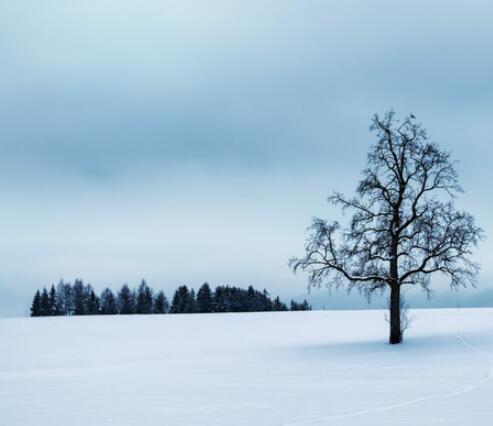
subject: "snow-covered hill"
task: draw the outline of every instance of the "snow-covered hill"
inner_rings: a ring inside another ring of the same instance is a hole
[[[493,421],[493,309],[463,309],[459,310],[421,310],[412,312],[417,317],[404,345],[392,346],[386,345],[387,329],[383,311],[288,312],[274,313],[5,319],[0,321],[0,424],[5,426],[176,425],[365,425],[486,425]]]

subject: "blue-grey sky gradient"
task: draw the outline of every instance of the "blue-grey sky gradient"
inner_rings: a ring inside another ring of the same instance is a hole
[[[392,107],[402,115],[413,112],[429,131],[431,137],[455,155],[465,192],[458,204],[474,213],[488,236],[493,229],[491,188],[493,147],[493,6],[487,1],[297,1],[168,1],[90,0],[85,2],[5,0],[0,1],[0,191],[0,315],[25,315],[34,289],[64,279],[84,278],[100,289],[106,285],[115,289],[125,281],[135,285],[144,276],[153,287],[168,291],[183,283],[198,287],[205,279],[213,285],[227,283],[265,287],[284,298],[303,296],[306,284],[303,275],[293,276],[287,267],[287,258],[302,253],[305,229],[313,215],[335,216],[325,199],[332,189],[353,190],[373,139],[367,128],[372,114]],[[487,239],[475,256],[483,266],[477,293],[493,288],[492,243]],[[346,299],[334,297],[326,305],[348,304]]]

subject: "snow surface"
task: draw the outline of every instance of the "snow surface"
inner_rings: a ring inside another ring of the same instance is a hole
[[[0,426],[35,425],[88,425],[313,425],[484,425],[493,423],[493,309],[415,310],[416,319],[404,345],[394,346],[386,345],[387,327],[382,311],[328,311],[272,313],[4,319],[0,321]]]

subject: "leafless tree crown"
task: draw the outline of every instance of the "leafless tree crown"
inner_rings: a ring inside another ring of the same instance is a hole
[[[368,296],[373,292],[387,286],[420,285],[424,290],[430,291],[430,276],[434,273],[440,273],[448,277],[452,287],[475,285],[479,266],[471,260],[471,250],[482,237],[482,230],[476,224],[472,215],[456,209],[453,202],[457,193],[461,192],[454,162],[450,159],[450,154],[428,139],[426,132],[412,114],[399,123],[393,111],[389,111],[382,119],[377,114],[373,117],[370,130],[376,134],[377,140],[368,153],[368,161],[354,198],[348,198],[336,191],[327,200],[352,213],[347,226],[317,218],[313,219],[303,257],[290,259],[290,265],[295,272],[300,268],[308,273],[310,287],[326,284],[330,287],[348,284],[349,291],[355,287]]]

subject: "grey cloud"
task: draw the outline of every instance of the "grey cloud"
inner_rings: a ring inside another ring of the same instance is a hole
[[[303,247],[303,230],[312,214],[328,215],[323,199],[332,188],[350,189],[354,187],[372,136],[367,132],[370,115],[393,107],[402,114],[414,112],[435,139],[461,160],[460,170],[467,192],[460,202],[475,212],[489,235],[491,228],[489,192],[493,174],[490,164],[492,156],[493,56],[491,50],[493,8],[488,1],[457,2],[323,1],[150,1],[143,3],[110,0],[69,3],[58,0],[40,2],[21,0],[0,4],[0,186],[3,196],[0,229],[10,261],[0,278],[0,287],[22,287],[27,295],[41,281],[58,280],[57,272],[79,274],[98,282],[146,273],[158,279],[176,281],[184,269],[177,257],[163,275],[160,259],[178,245],[183,251],[192,236],[171,232],[173,220],[181,230],[193,221],[195,229],[210,229],[197,244],[212,255],[188,278],[192,281],[209,274],[219,279],[255,280],[290,295],[303,287],[303,277],[292,277],[285,265],[287,257]],[[239,226],[250,230],[238,235],[237,245],[253,255],[228,260],[227,274],[212,266],[231,233]],[[149,221],[165,230],[153,254],[144,248],[151,231],[135,218],[148,205],[160,216]],[[60,243],[57,232],[61,212],[75,224],[62,226],[68,242]],[[91,241],[86,238],[107,225],[107,239]],[[486,264],[492,251],[489,241],[483,245],[479,257]],[[109,266],[104,267],[90,253],[95,244]],[[16,273],[26,263],[34,265],[30,276]],[[35,253],[43,248],[48,254],[40,264]],[[267,194],[259,201],[255,196],[260,187]],[[484,283],[493,274],[485,264]],[[280,215],[284,218],[283,228],[275,226]],[[267,249],[255,254],[255,243]],[[113,244],[120,234],[126,244]],[[129,262],[134,249],[142,253]],[[258,220],[272,226],[257,226]],[[196,205],[188,197],[201,199]]]

